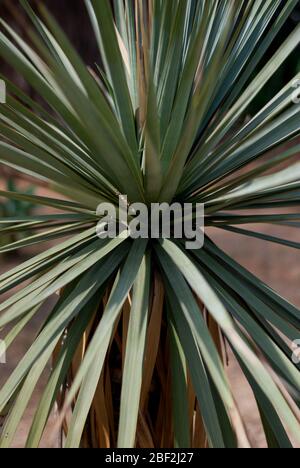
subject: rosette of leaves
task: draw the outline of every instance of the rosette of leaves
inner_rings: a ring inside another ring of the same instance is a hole
[[[26,2],[22,2],[33,23],[27,43],[2,20],[0,54],[42,98],[36,103],[7,79],[8,103],[0,107],[0,162],[52,185],[58,196],[51,198],[1,191],[0,195],[49,207],[50,214],[7,221],[17,229],[29,223],[33,235],[4,247],[0,251],[16,250],[36,243],[41,244],[41,253],[0,277],[0,294],[7,293],[17,285],[25,285],[0,305],[0,327],[8,332],[5,343],[10,346],[51,295],[60,290],[60,297],[29,349],[0,391],[0,410],[10,407],[2,433],[1,447],[10,446],[29,401],[52,355],[54,359],[49,379],[38,402],[26,445],[37,448],[56,401],[60,410],[57,427],[62,427],[64,447],[249,447],[247,432],[236,404],[225,369],[224,345],[232,350],[255,395],[269,447],[287,448],[299,443],[299,367],[292,362],[291,342],[299,337],[300,311],[227,255],[211,240],[210,227],[257,238],[299,249],[299,243],[251,230],[252,223],[299,226],[300,180],[299,149],[300,109],[295,100],[295,79],[289,83],[249,121],[244,119],[252,102],[300,42],[300,25],[292,32],[266,64],[263,59],[298,1],[264,0],[156,0],[126,1],[90,0],[85,1],[102,58],[94,70],[87,69],[62,29],[42,6],[38,16]],[[204,248],[193,251],[185,250],[185,239],[133,240],[122,236],[109,240],[96,237],[96,209],[100,202],[118,203],[119,194],[127,195],[129,202],[205,203],[206,234]],[[43,251],[43,241],[53,239],[53,247]]]

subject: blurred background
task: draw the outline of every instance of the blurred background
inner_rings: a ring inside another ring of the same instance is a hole
[[[270,244],[254,239],[240,238],[234,234],[214,231],[213,237],[229,254],[300,308],[300,253],[278,245]],[[33,0],[29,3],[36,9],[39,3],[45,4],[57,18],[88,66],[93,67],[100,59],[83,0]],[[257,409],[250,389],[242,377],[234,358],[230,356],[228,368],[236,398],[247,423],[250,440],[255,447],[265,447],[266,443],[261,428]],[[300,48],[298,48],[285,63],[256,100],[249,110],[249,114],[253,115],[300,71]],[[0,165],[0,189],[33,193],[45,196],[54,196],[47,185],[37,186],[34,180],[22,177],[17,173]],[[9,352],[7,366],[0,366],[0,384],[5,380],[31,342],[40,327],[37,319],[25,331],[22,338]],[[17,0],[0,0],[0,15],[25,38],[29,23]],[[37,208],[28,203],[7,201],[0,198],[0,217],[31,215]],[[33,247],[16,253],[0,255],[0,273],[8,270],[27,258],[39,252],[41,247]],[[281,44],[300,20],[300,2],[264,60],[268,60]],[[19,434],[15,442],[15,447],[20,447],[24,442],[29,421],[33,414],[35,401],[48,376],[46,372],[20,428]],[[27,86],[26,81],[0,60],[0,72],[20,86],[32,97],[38,99],[33,90]],[[268,226],[263,231],[269,234],[284,236],[300,243],[300,231],[293,228],[275,228]],[[52,446],[51,423],[43,441],[43,447]],[[15,241],[8,235],[0,235],[0,246]],[[44,314],[46,314],[55,297],[45,307]],[[47,249],[50,244],[44,244],[42,249]],[[7,297],[1,297],[1,302]]]

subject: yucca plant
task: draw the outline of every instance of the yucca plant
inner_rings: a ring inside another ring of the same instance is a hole
[[[33,230],[35,234],[1,248],[0,253],[40,243],[42,253],[0,276],[1,295],[25,283],[0,305],[0,326],[8,348],[34,316],[41,315],[46,299],[59,292],[58,302],[45,320],[31,347],[0,390],[0,411],[5,418],[0,447],[10,446],[32,394],[52,357],[53,363],[49,379],[37,406],[27,440],[27,447],[38,447],[53,408],[58,404],[57,430],[62,430],[64,447],[106,448],[111,447],[202,447],[249,447],[248,434],[234,399],[226,373],[225,347],[232,350],[254,393],[269,447],[290,448],[300,443],[299,393],[300,385],[299,366],[292,359],[292,343],[299,338],[300,311],[223,252],[212,240],[212,227],[299,249],[300,243],[244,228],[255,223],[299,227],[300,181],[299,151],[300,113],[296,88],[300,74],[249,120],[246,111],[300,41],[300,25],[291,34],[267,64],[262,59],[297,4],[297,0],[85,0],[102,59],[93,70],[87,69],[61,28],[43,6],[38,16],[25,1],[21,2],[33,23],[27,43],[3,20],[0,36],[0,54],[42,98],[36,103],[7,79],[7,104],[0,106],[0,162],[45,182],[60,194],[53,198],[0,191],[2,197],[33,202],[49,208],[49,214],[1,219],[12,231]],[[121,234],[112,240],[97,237],[97,207],[102,201],[118,205],[119,195],[127,195],[129,203],[142,202],[150,206],[152,202],[205,203],[205,247],[187,251],[184,239],[132,239]],[[53,247],[43,251],[43,242],[53,240]]]

